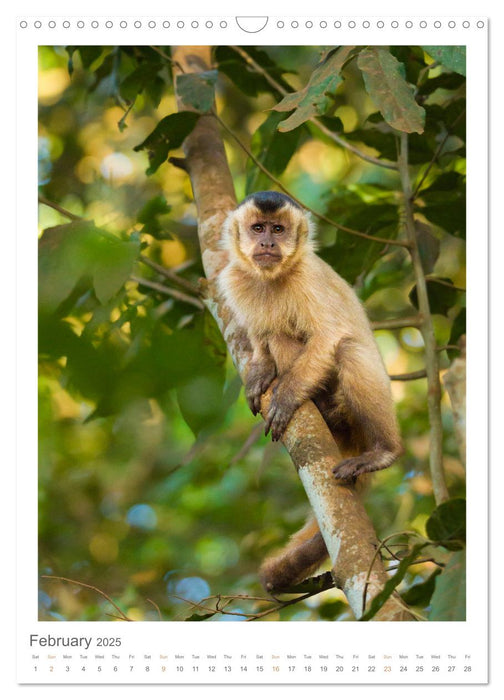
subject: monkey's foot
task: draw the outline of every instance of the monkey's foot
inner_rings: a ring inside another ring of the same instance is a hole
[[[344,481],[350,481],[355,480],[358,476],[383,469],[391,465],[397,455],[391,451],[378,450],[374,451],[368,451],[358,456],[346,459],[341,462],[332,469],[333,473],[336,478]]]
[[[280,440],[292,417],[295,411],[298,407],[298,403],[292,394],[287,390],[282,390],[282,385],[278,384],[275,388],[266,420],[265,435],[271,430],[272,441],[276,441]]]
[[[250,409],[255,416],[260,412],[261,406],[261,397],[267,390],[276,376],[276,368],[274,362],[268,362],[262,365],[252,365],[247,376],[246,385],[246,398]]]

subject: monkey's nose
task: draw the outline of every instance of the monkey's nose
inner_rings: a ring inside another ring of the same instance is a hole
[[[267,247],[274,248],[276,245],[274,241],[268,241],[264,242],[261,242],[260,244],[262,248]]]

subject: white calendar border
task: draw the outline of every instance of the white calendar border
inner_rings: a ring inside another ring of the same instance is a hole
[[[342,25],[333,41],[329,41],[327,29],[315,27],[303,32],[300,27],[283,29],[280,36],[272,23],[259,34],[251,34],[248,41],[239,28],[232,26],[233,14],[223,14],[230,22],[220,37],[206,29],[199,28],[196,41],[190,24],[163,39],[163,43],[311,44],[353,43],[380,44],[452,44],[467,43],[468,47],[468,288],[470,292],[468,299],[468,424],[472,426],[467,436],[468,490],[468,621],[464,623],[403,623],[410,627],[390,628],[391,623],[367,626],[365,634],[367,644],[383,645],[384,634],[391,649],[401,650],[413,624],[416,650],[424,649],[426,654],[436,653],[432,645],[444,650],[451,644],[463,654],[464,645],[475,643],[475,650],[486,658],[487,625],[485,612],[487,608],[487,527],[486,508],[487,500],[486,453],[481,448],[481,436],[487,433],[486,340],[488,332],[486,291],[487,259],[486,221],[487,151],[482,129],[486,122],[486,61],[486,34],[488,22],[485,17],[454,17],[456,21],[484,22],[484,28],[470,27],[462,35],[446,26],[451,17],[427,17],[338,17]],[[66,15],[47,15],[47,9],[43,15],[22,15],[28,21],[42,21],[42,27],[29,26],[18,34],[18,133],[24,137],[18,140],[18,194],[24,194],[18,201],[18,267],[17,278],[18,318],[23,322],[18,327],[18,425],[23,427],[22,439],[18,439],[18,550],[24,553],[18,561],[18,601],[22,601],[18,630],[19,658],[26,652],[26,635],[33,631],[67,634],[103,634],[110,629],[110,623],[38,623],[34,586],[37,580],[36,511],[36,360],[36,252],[31,233],[37,229],[36,186],[36,85],[36,50],[38,44],[84,43],[125,44],[152,43],[157,30],[143,24],[158,16],[127,17],[129,28],[76,26],[64,30],[64,41],[59,37],[63,26],[49,27],[48,22],[68,19]],[[215,635],[233,634],[233,647],[256,649],[264,648],[266,636],[271,652],[285,653],[294,638],[305,641],[313,635],[321,652],[342,642],[344,647],[362,644],[358,623],[345,623],[334,628],[334,623],[290,622],[243,626],[216,630],[215,624],[199,626],[197,635],[202,649],[216,643]],[[136,623],[130,632],[120,632],[132,640],[157,638],[157,646],[167,634],[177,636],[177,650],[193,649],[194,628],[184,623],[166,622],[162,623]],[[393,28],[391,21],[432,22],[427,27]],[[101,15],[82,16],[67,20],[101,21]],[[365,30],[358,22],[385,22],[384,28],[373,24]],[[27,193],[33,193],[34,206],[27,205]],[[478,678],[481,683],[486,674],[486,662]],[[219,639],[223,654],[226,647],[225,640]],[[312,18],[294,18],[302,24]],[[134,21],[142,21],[142,27],[136,29]],[[434,27],[434,21],[441,21],[442,27]],[[343,23],[356,21],[355,28]],[[317,17],[332,17],[327,13],[320,13]],[[471,137],[477,130],[479,141]]]

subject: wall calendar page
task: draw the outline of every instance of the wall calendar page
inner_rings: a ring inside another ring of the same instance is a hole
[[[22,13],[16,17],[18,194],[17,215],[17,391],[18,538],[17,681],[20,685],[99,684],[479,685],[488,683],[487,557],[487,289],[487,85],[488,18],[477,16],[358,15],[321,12],[293,14],[222,13],[167,6],[163,12]]]

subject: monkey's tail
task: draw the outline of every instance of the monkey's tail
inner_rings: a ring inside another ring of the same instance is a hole
[[[260,568],[259,577],[264,589],[269,592],[278,592],[304,580],[313,574],[316,570],[329,555],[315,518],[311,517],[303,528],[293,535],[289,542],[279,554],[265,560]]]

